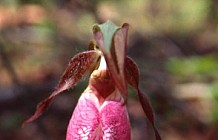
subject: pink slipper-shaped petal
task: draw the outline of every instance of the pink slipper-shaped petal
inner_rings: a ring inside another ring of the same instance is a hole
[[[74,111],[71,119],[69,123],[67,132],[67,136],[66,140],[122,140],[130,140],[130,125],[127,110],[125,105],[123,105],[123,101],[121,96],[117,90],[116,90],[109,96],[107,98],[102,105],[98,102],[98,98],[96,96],[93,92],[97,92],[87,88],[81,96],[76,107]]]

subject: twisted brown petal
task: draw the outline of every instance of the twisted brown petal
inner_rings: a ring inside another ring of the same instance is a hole
[[[55,90],[50,96],[39,103],[35,112],[29,119],[24,122],[23,121],[22,127],[38,118],[38,117],[42,115],[42,114],[50,105],[56,96],[62,92],[63,91],[70,88],[78,83],[82,78],[86,72],[87,71],[96,64],[96,63],[100,56],[98,51],[88,51],[86,52],[80,53],[76,55],[76,56],[72,58],[65,71],[60,79],[60,80]]]
[[[153,113],[152,108],[147,98],[144,93],[140,91],[139,86],[139,72],[137,64],[129,57],[126,57],[126,62],[125,69],[126,79],[129,84],[134,88],[136,89],[140,102],[145,113],[148,119],[151,123],[155,133],[156,140],[161,140],[161,138],[158,131],[157,130],[155,126],[154,117]]]

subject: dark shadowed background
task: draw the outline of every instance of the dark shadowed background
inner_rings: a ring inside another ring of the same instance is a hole
[[[92,36],[92,26],[96,23],[102,23],[109,19],[118,25],[122,25],[125,21],[130,24],[127,53],[136,61],[140,69],[140,87],[146,94],[150,100],[155,112],[156,124],[164,140],[218,140],[218,134],[218,42],[218,2],[213,0],[113,0],[37,0],[0,0],[0,140],[64,140],[68,123],[78,98],[87,85],[88,78],[84,78],[75,88],[65,92],[56,98],[54,102],[47,112],[37,120],[21,129],[22,122],[34,113],[37,103],[49,95],[50,95],[71,58],[77,53],[87,50],[87,45]],[[153,139],[153,131],[142,110],[134,91],[130,87],[129,94],[128,107],[132,129],[132,140],[149,140]]]

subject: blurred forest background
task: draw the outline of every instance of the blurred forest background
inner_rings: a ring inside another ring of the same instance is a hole
[[[218,140],[218,134],[218,47],[218,0],[112,0],[2,0],[0,2],[0,140],[64,140],[65,136],[67,125],[81,92],[86,88],[88,78],[84,78],[76,87],[58,96],[48,111],[36,121],[21,129],[21,123],[34,113],[37,103],[49,95],[50,95],[71,58],[77,53],[87,50],[87,45],[92,36],[92,26],[96,23],[102,23],[109,19],[118,25],[126,22],[130,24],[127,54],[136,61],[139,66],[141,75],[140,86],[150,100],[155,112],[156,122],[158,128],[164,140]],[[151,126],[145,117],[134,91],[130,88],[128,107],[132,129],[132,140],[153,140],[153,131]]]

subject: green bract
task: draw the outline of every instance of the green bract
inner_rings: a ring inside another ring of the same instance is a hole
[[[109,52],[111,48],[112,43],[112,39],[113,39],[115,32],[121,27],[116,26],[115,24],[110,21],[108,21],[104,23],[99,25],[97,24],[93,26],[93,32],[95,33],[96,31],[100,31],[102,33],[104,42],[104,46],[106,50],[107,51]]]

